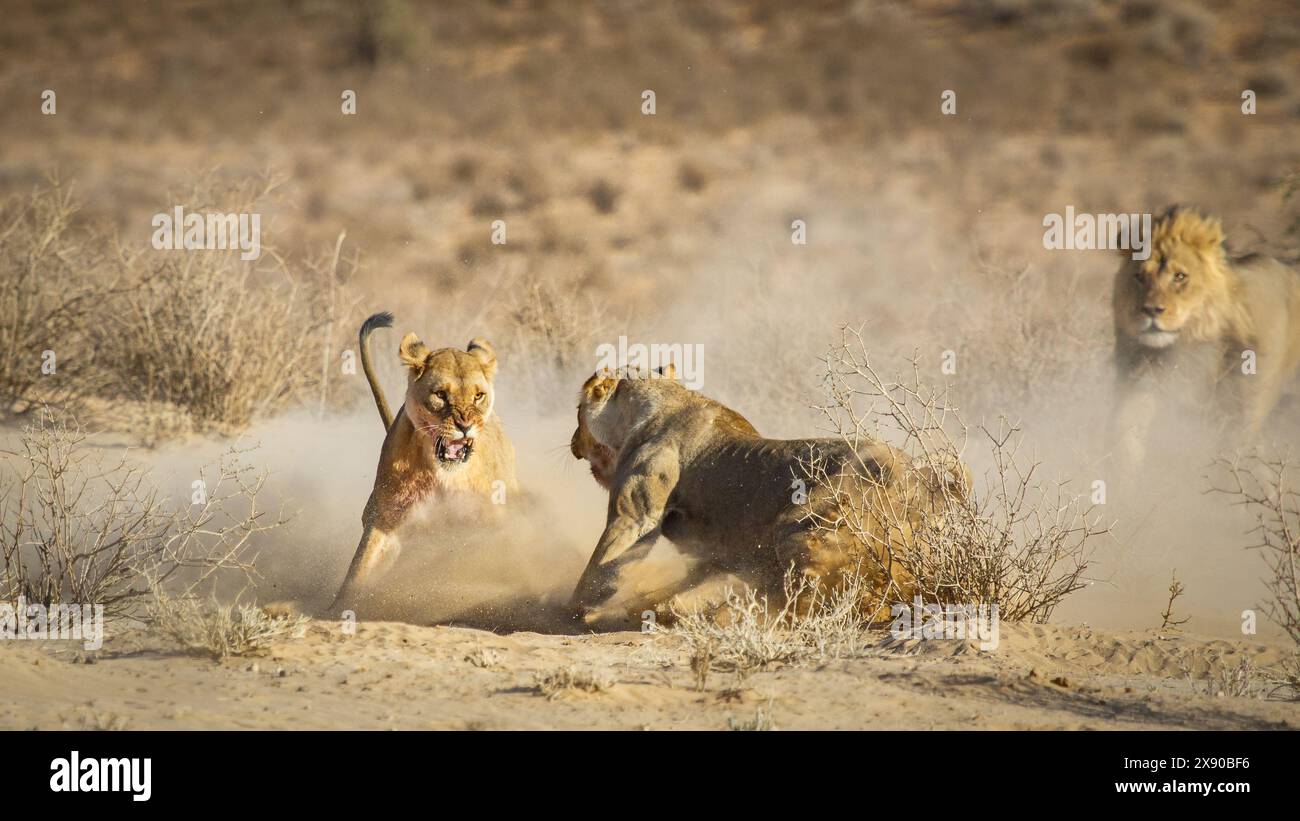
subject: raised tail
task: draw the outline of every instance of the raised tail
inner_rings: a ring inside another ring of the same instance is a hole
[[[386,401],[383,390],[374,371],[368,346],[368,337],[375,328],[391,328],[395,317],[389,312],[385,311],[373,315],[366,319],[360,328],[359,337],[359,347],[364,372],[368,381],[385,429],[391,428],[393,420],[393,415]]]

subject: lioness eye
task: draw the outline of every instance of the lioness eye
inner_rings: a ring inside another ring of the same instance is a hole
[[[445,404],[449,401],[446,391],[441,391],[441,390],[436,393],[436,397]]]
[[[485,392],[478,392],[475,396],[475,403],[481,403],[485,397]]]
[[[1174,276],[1174,282],[1184,282],[1187,278],[1187,273],[1179,271]]]

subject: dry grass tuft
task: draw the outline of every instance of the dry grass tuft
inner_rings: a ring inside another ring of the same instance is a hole
[[[122,731],[128,729],[130,722],[129,718],[120,714],[110,711],[101,709],[92,703],[78,707],[70,714],[61,716],[64,728],[73,730],[90,731]]]
[[[773,701],[769,699],[766,703],[755,707],[755,712],[752,718],[744,719],[738,719],[729,715],[727,721],[728,729],[734,731],[770,731],[778,729],[773,717]]]
[[[220,660],[235,656],[255,654],[280,641],[303,637],[310,620],[302,616],[272,614],[261,608],[245,604],[224,605],[212,599],[204,603],[192,597],[173,597],[157,592],[146,607],[147,618],[154,628],[174,640],[187,652]]]
[[[550,700],[554,700],[574,692],[591,693],[603,693],[615,685],[615,679],[609,674],[594,670],[580,668],[573,665],[535,676],[533,686],[536,691]]]
[[[779,606],[748,588],[741,591],[726,589],[721,602],[688,610],[672,609],[674,623],[669,628],[656,628],[656,632],[684,642],[687,657],[695,677],[696,689],[704,689],[710,670],[744,674],[778,666],[854,656],[862,652],[867,642],[866,623],[859,606],[869,583],[858,574],[846,574],[840,586],[829,590],[791,568],[784,577],[784,601]]]
[[[500,654],[496,651],[490,648],[479,646],[476,647],[465,656],[464,660],[473,666],[478,668],[485,669],[493,667],[500,663]]]

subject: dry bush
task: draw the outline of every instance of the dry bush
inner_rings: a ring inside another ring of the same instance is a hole
[[[1024,412],[1047,395],[1059,403],[1095,389],[1096,380],[1080,377],[1093,376],[1104,379],[1109,367],[1109,307],[1095,298],[1095,286],[1078,272],[1053,271],[1050,275],[1029,265],[1005,266],[981,258],[977,263],[978,281],[990,283],[987,292],[1000,295],[996,310],[986,304],[979,308],[970,329],[955,349],[961,364],[956,388],[965,407],[989,418]],[[1061,305],[1074,306],[1064,313]]]
[[[1294,700],[1300,700],[1300,652],[1278,663],[1278,667],[1262,669],[1259,673],[1259,677],[1262,683],[1268,687],[1268,695],[1275,697],[1282,697]]]
[[[572,692],[598,693],[608,691],[615,683],[614,677],[598,671],[584,669],[574,666],[568,666],[548,673],[538,674],[534,677],[534,689],[549,700],[554,700]]]
[[[1300,464],[1288,453],[1271,453],[1257,449],[1221,457],[1213,464],[1210,475],[1211,491],[1227,495],[1233,505],[1245,507],[1258,523],[1249,532],[1254,541],[1247,548],[1260,551],[1269,570],[1265,580],[1271,598],[1259,606],[1268,618],[1283,630],[1300,647]]]
[[[510,333],[501,349],[509,356],[509,367],[525,382],[520,387],[535,398],[541,411],[570,407],[574,389],[573,374],[589,375],[596,370],[596,344],[605,340],[600,337],[607,324],[604,307],[591,294],[584,294],[576,283],[564,284],[527,276],[510,290],[510,295],[502,309]]]
[[[1228,663],[1219,653],[1207,660],[1207,669],[1199,684],[1187,665],[1182,665],[1184,674],[1194,693],[1211,697],[1248,697],[1258,694],[1261,681],[1267,683],[1265,672],[1256,667],[1249,657],[1244,658],[1234,665]]]
[[[839,585],[828,589],[792,568],[784,576],[784,600],[779,607],[751,589],[740,591],[725,589],[721,602],[685,610],[672,606],[673,626],[655,630],[683,642],[699,689],[703,689],[710,669],[742,674],[775,666],[847,657],[860,653],[866,643],[866,623],[859,606],[870,584],[860,574],[846,574]]]
[[[1255,693],[1259,672],[1249,658],[1243,658],[1236,666],[1221,664],[1211,682],[1211,687],[1216,695],[1221,694],[1232,697],[1246,697]]]
[[[979,454],[989,462],[981,482],[963,474],[970,432],[945,392],[926,385],[915,360],[907,377],[889,381],[870,362],[860,329],[843,329],[841,341],[824,356],[826,403],[819,407],[833,436],[854,448],[873,441],[887,441],[912,457],[915,470],[911,476],[880,479],[863,465],[847,478],[810,461],[804,465],[810,488],[821,488],[832,501],[828,510],[807,508],[815,527],[832,538],[844,531],[869,550],[872,575],[891,581],[868,592],[875,597],[868,610],[919,596],[926,604],[997,605],[1000,619],[1044,622],[1067,595],[1084,587],[1094,540],[1110,531],[1094,507],[1079,494],[1069,492],[1067,481],[1040,478],[1041,466],[1021,455],[1023,441],[1018,429],[1004,420],[995,428],[981,426],[975,431]],[[923,482],[928,500],[919,515],[914,502],[883,482]],[[907,580],[907,591],[897,587],[899,578]]]
[[[0,209],[0,343],[0,416],[27,411],[39,403],[69,403],[95,393],[104,386],[104,374],[92,367],[96,348],[87,338],[86,330],[94,326],[105,303],[118,293],[119,285],[115,278],[103,278],[102,238],[89,231],[72,229],[77,208],[70,189],[53,180],[47,187],[35,189],[28,197],[10,199]],[[44,351],[53,351],[55,373],[42,373]]]
[[[297,273],[264,242],[260,260],[243,260],[239,249],[122,252],[129,287],[97,325],[95,339],[102,367],[111,374],[118,396],[143,403],[149,425],[157,432],[175,425],[177,413],[197,429],[238,430],[257,417],[307,403],[321,407],[329,400],[331,375],[339,366],[339,355],[354,331],[355,306],[346,283],[356,265],[340,259],[342,235],[330,254],[307,262]],[[204,181],[182,203],[187,213],[202,213],[217,208],[226,213],[256,213],[279,181],[265,178],[222,190]]]
[[[1247,546],[1262,553],[1268,571],[1264,581],[1271,598],[1260,604],[1260,608],[1269,619],[1279,626],[1296,645],[1296,654],[1275,669],[1263,671],[1261,676],[1275,694],[1285,694],[1292,698],[1300,698],[1300,464],[1288,452],[1271,453],[1258,449],[1221,457],[1211,466],[1211,492],[1226,494],[1234,505],[1246,507],[1258,523],[1249,532],[1254,541]]]
[[[310,621],[304,616],[272,614],[261,608],[245,604],[224,605],[212,598],[202,601],[192,596],[172,597],[156,589],[146,606],[146,615],[151,625],[174,640],[188,652],[221,660],[234,656],[254,654],[279,641],[291,638],[302,638]]]
[[[15,449],[0,453],[0,600],[26,599],[39,604],[103,604],[106,619],[138,614],[141,600],[152,589],[169,585],[187,594],[230,573],[246,577],[252,573],[251,545],[257,535],[285,523],[282,514],[267,515],[257,504],[265,477],[243,463],[243,452],[230,450],[217,465],[198,471],[204,495],[195,505],[193,496],[174,504],[153,484],[150,470],[123,455],[112,457],[86,443],[86,434],[74,419],[46,408],[23,431]]]

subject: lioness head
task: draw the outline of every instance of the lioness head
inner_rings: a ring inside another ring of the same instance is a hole
[[[577,425],[571,440],[571,451],[575,458],[588,461],[593,478],[603,487],[609,489],[617,462],[617,454],[622,445],[623,436],[634,412],[616,398],[622,386],[643,383],[645,379],[638,377],[625,377],[607,369],[602,369],[589,378],[581,389],[577,411]],[[672,363],[655,370],[651,378],[670,383],[676,379],[676,369]]]
[[[444,468],[460,467],[471,459],[477,435],[492,414],[494,402],[494,378],[497,367],[497,360],[491,344],[483,338],[472,339],[465,351],[449,348],[432,351],[412,332],[403,337],[399,350],[400,359],[408,369],[408,386],[404,406],[407,415],[416,430],[429,438],[438,462]]]
[[[1204,216],[1193,209],[1175,206],[1159,216],[1152,229],[1151,254],[1147,260],[1127,259],[1117,275],[1114,298],[1115,321],[1117,332],[1145,347],[1156,349],[1168,347],[1184,336],[1200,340],[1213,338],[1222,334],[1223,310],[1232,303],[1222,228],[1219,219]]]
[[[610,370],[603,370],[595,374],[585,382],[580,393],[577,411],[577,425],[571,440],[571,451],[575,458],[587,460],[593,477],[602,487],[609,489],[616,463],[616,450],[596,438],[592,431],[591,420],[609,410],[609,403],[621,380]]]

